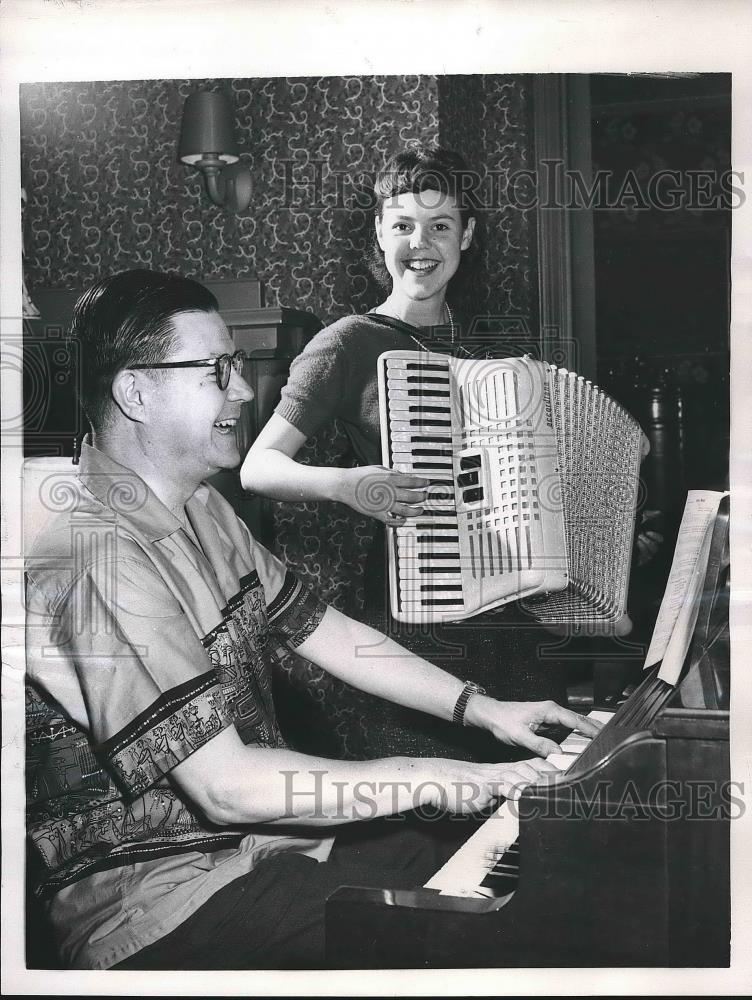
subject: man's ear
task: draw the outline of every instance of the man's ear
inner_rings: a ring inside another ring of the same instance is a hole
[[[471,215],[469,218],[461,239],[461,250],[465,250],[469,248],[472,242],[475,226],[475,218]]]
[[[111,389],[113,400],[120,410],[128,419],[138,422],[144,422],[145,416],[144,382],[139,373],[126,369],[119,372],[113,380]]]

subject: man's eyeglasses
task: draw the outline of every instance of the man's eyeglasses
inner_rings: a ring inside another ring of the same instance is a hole
[[[215,358],[173,362],[167,362],[147,364],[131,364],[126,367],[139,370],[152,369],[181,368],[198,367],[214,367],[217,384],[220,390],[224,390],[229,386],[230,375],[232,370],[241,375],[247,355],[243,350],[239,350],[232,354],[223,354]]]

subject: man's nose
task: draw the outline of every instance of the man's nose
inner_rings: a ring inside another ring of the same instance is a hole
[[[242,375],[233,369],[231,373],[230,381],[228,385],[228,398],[234,401],[249,402],[253,400],[255,395],[251,387]]]

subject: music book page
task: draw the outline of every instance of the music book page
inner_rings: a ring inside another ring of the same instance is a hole
[[[699,609],[699,600],[706,572],[713,527],[723,492],[695,490],[689,492],[679,532],[670,574],[644,666],[645,669],[663,660],[658,676],[671,685],[677,682],[690,644]]]

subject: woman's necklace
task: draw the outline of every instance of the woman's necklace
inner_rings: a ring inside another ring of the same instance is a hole
[[[445,307],[449,321],[450,327],[450,340],[453,346],[455,342],[455,328],[452,314],[451,309],[447,303],[445,303]]]
[[[456,342],[456,331],[452,313],[447,302],[444,306],[447,315],[450,327],[450,340],[452,353],[457,357],[463,357],[470,358],[473,356],[465,346]],[[427,344],[416,336],[410,335],[412,340],[422,351],[430,353],[433,348],[430,344]],[[437,348],[441,353],[441,346]]]
[[[450,327],[450,342],[454,347],[455,341],[455,327],[452,313],[448,303],[444,302],[444,307]],[[427,349],[423,341],[413,335],[410,335],[415,344],[423,351],[427,350]]]

